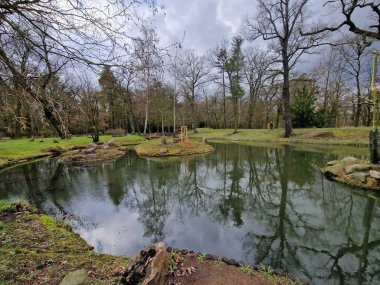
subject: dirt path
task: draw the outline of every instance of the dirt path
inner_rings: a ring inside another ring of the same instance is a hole
[[[220,260],[204,260],[202,256],[198,256],[194,254],[189,254],[183,255],[177,252],[177,256],[171,255],[175,260],[176,265],[176,269],[172,276],[167,281],[167,285],[249,285],[262,285],[285,284],[291,285],[300,284],[303,282],[292,280],[286,277],[282,277],[253,270],[253,269],[248,266],[240,267],[229,265]]]

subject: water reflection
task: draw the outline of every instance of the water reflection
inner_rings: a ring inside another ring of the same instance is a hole
[[[378,284],[380,280],[380,241],[378,199],[356,194],[342,186],[325,180],[318,170],[326,161],[336,159],[335,155],[295,150],[291,147],[270,148],[235,145],[216,145],[216,150],[213,154],[173,161],[156,161],[141,159],[131,151],[126,158],[90,167],[68,167],[49,160],[27,165],[0,173],[0,199],[27,199],[60,218],[65,218],[74,224],[75,229],[100,252],[133,255],[139,250],[150,243],[163,240],[170,246],[192,249],[255,263],[268,264],[307,278],[315,284]]]

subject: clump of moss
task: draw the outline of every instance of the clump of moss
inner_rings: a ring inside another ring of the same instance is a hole
[[[4,230],[6,228],[6,224],[5,223],[0,221],[0,231]]]
[[[9,211],[11,209],[11,205],[8,201],[4,200],[0,200],[0,213],[4,211]]]

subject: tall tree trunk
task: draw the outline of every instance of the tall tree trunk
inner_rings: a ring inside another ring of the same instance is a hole
[[[160,113],[161,113],[161,122],[162,136],[165,136],[164,125],[164,118],[162,110]]]
[[[290,74],[289,65],[289,60],[286,51],[283,51],[283,56],[282,54],[283,62],[283,75],[284,79],[283,86],[282,95],[284,107],[284,124],[285,132],[284,136],[285,138],[289,138],[292,134],[291,112],[290,107],[290,87],[289,72]]]
[[[255,95],[252,87],[250,83],[249,92],[249,98],[248,115],[248,119],[247,126],[250,130],[252,127],[253,122],[254,106],[254,101]]]
[[[282,111],[282,102],[279,102],[277,106],[276,118],[275,125],[276,130],[279,126],[280,116],[281,116],[283,112]]]
[[[225,79],[225,73],[223,68],[222,72],[222,76],[223,92],[223,111],[224,125],[224,129],[228,128],[227,127],[227,122],[226,105],[226,96]]]
[[[17,98],[17,102],[16,117],[17,117],[15,121],[15,132],[14,137],[16,138],[20,138],[21,136],[21,128],[22,128],[21,124],[20,119],[22,116],[22,105],[20,99],[21,98]],[[20,96],[19,92],[16,96]]]
[[[370,132],[370,139],[369,143],[370,149],[370,159],[371,163],[377,164],[379,163],[378,144],[378,134],[379,112],[379,91],[375,84],[376,82],[377,69],[378,55],[377,50],[374,55],[373,62],[372,74],[371,83],[371,87],[374,107],[373,110],[373,120],[372,118],[373,127],[371,131]]]
[[[196,117],[195,102],[193,101],[189,104],[191,104],[192,117],[192,121],[191,125],[193,132],[193,133],[197,133],[196,126]]]
[[[362,106],[361,97],[360,84],[360,80],[358,76],[356,78],[357,92],[356,105],[355,109],[354,121],[355,127],[358,127],[359,125],[360,118]]]
[[[144,129],[143,133],[146,134],[148,125],[148,120],[149,108],[149,104],[147,100],[145,107],[145,116]]]
[[[31,137],[33,136],[33,121],[32,117],[31,112],[30,110],[25,111],[27,112],[26,119],[26,125],[28,133],[28,136]]]
[[[206,106],[206,127],[210,128],[209,127],[211,126],[209,126],[211,121],[210,117],[209,106],[208,96],[206,94],[205,98],[206,102],[205,100]]]
[[[233,114],[234,124],[234,129],[233,133],[236,134],[238,131],[238,114],[239,110],[238,101],[239,99],[238,98],[234,98],[233,100],[234,116]]]
[[[330,81],[330,77],[332,61],[333,52],[331,49],[329,60],[327,75],[325,87],[324,94],[323,108],[324,116],[328,115],[327,114],[328,96],[328,89]]]
[[[173,138],[177,137],[176,136],[176,102],[177,98],[176,94],[177,86],[177,82],[175,78],[175,87],[173,102]]]
[[[110,129],[114,129],[114,104],[113,95],[112,97],[109,93],[108,97],[109,103],[109,121],[108,128]]]
[[[127,87],[126,96],[126,103],[128,115],[128,119],[131,129],[132,134],[135,134],[136,130],[136,121],[132,106],[132,99],[130,95],[129,89]],[[138,133],[140,134],[140,132],[138,129]]]

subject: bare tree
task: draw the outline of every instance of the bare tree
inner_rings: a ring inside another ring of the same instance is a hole
[[[135,116],[133,103],[132,96],[132,86],[135,82],[137,76],[137,72],[133,66],[123,66],[121,69],[121,73],[118,78],[120,82],[120,84],[123,90],[124,91],[122,95],[124,103],[125,110],[127,113],[126,117],[127,115],[128,120],[131,130],[132,134],[136,134],[136,129],[139,134],[140,134],[140,130],[138,126],[136,124],[136,118]]]
[[[149,114],[150,96],[150,92],[152,80],[152,76],[160,70],[162,63],[160,52],[159,43],[159,39],[155,30],[154,27],[143,25],[141,28],[141,36],[134,39],[135,46],[134,49],[134,54],[138,61],[137,68],[140,72],[142,77],[141,78],[144,85],[143,87],[145,91],[145,116],[144,129],[143,133],[146,134],[148,126]]]
[[[223,41],[221,45],[211,52],[210,58],[211,60],[211,64],[218,69],[221,74],[221,78],[222,82],[220,83],[222,88],[223,100],[223,127],[227,129],[227,110],[226,85],[225,78],[228,61],[228,56],[227,47],[228,43],[227,41]]]
[[[354,110],[354,114],[353,118],[355,127],[358,127],[361,114],[362,110],[363,100],[362,96],[363,82],[363,76],[365,69],[365,62],[366,56],[368,56],[370,52],[369,48],[373,42],[364,37],[360,36],[350,38],[347,45],[340,46],[339,50],[342,58],[345,64],[344,67],[344,71],[350,78],[354,80],[356,92],[355,91]]]
[[[260,93],[264,86],[267,81],[274,75],[271,69],[271,65],[273,62],[273,58],[267,51],[255,49],[251,47],[245,50],[245,64],[243,72],[245,81],[249,88],[247,125],[248,129],[253,127],[253,122],[254,108],[259,97]]]
[[[106,96],[101,92],[97,92],[91,87],[91,83],[86,79],[83,83],[81,87],[81,91],[79,95],[81,103],[81,109],[85,116],[86,120],[89,125],[92,138],[94,143],[99,141],[100,132],[101,128],[105,125],[104,110],[104,106],[107,101]]]
[[[284,114],[285,132],[284,137],[290,137],[292,134],[292,130],[290,104],[290,74],[303,54],[308,53],[310,48],[317,46],[322,40],[325,34],[323,33],[315,35],[305,36],[301,36],[301,28],[307,24],[307,16],[306,11],[308,0],[258,0],[258,13],[253,17],[247,19],[246,24],[246,34],[249,40],[254,40],[260,38],[270,42],[269,46],[273,52],[277,54],[282,67],[279,71],[283,78],[282,96],[284,105]]]
[[[125,50],[125,41],[129,36],[126,28],[130,23],[130,19],[137,19],[135,7],[140,4],[147,3],[155,10],[155,0],[96,0],[92,1],[60,0],[50,0],[46,1],[38,0],[29,1],[19,0],[12,0],[8,1],[0,1],[0,31],[1,35],[0,60],[5,70],[0,77],[0,81],[6,82],[8,77],[12,77],[17,81],[19,86],[27,92],[31,98],[42,105],[45,116],[54,127],[62,138],[67,136],[64,124],[55,111],[55,104],[39,93],[40,86],[35,82],[46,82],[56,71],[52,72],[48,63],[52,63],[51,58],[55,57],[60,60],[99,65],[116,59],[120,60],[121,51]],[[17,64],[17,60],[14,56],[13,49],[9,43],[12,38],[22,39],[22,43],[31,53],[30,60],[39,65],[33,72],[23,73]]]
[[[182,85],[185,97],[188,101],[190,105],[192,116],[191,127],[192,125],[192,129],[196,134],[196,100],[198,96],[198,89],[203,85],[209,81],[208,76],[209,72],[206,68],[205,63],[205,59],[195,54],[194,50],[184,50],[181,56],[181,65],[178,69],[178,80]]]
[[[344,20],[334,25],[324,25],[321,27],[316,27],[312,30],[308,32],[303,33],[303,35],[309,35],[329,31],[337,31],[344,27],[348,27],[349,31],[362,36],[369,37],[375,39],[380,40],[380,2],[377,0],[372,1],[370,0],[330,0],[325,2],[324,6],[330,7],[334,9],[338,9],[344,17]],[[366,20],[370,20],[369,25],[364,27],[360,20],[355,19],[355,14],[360,13],[360,9],[369,12]]]

